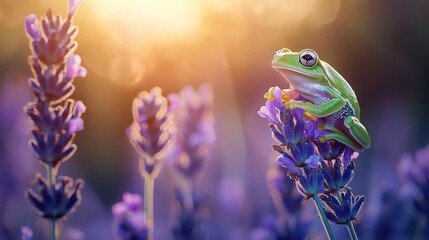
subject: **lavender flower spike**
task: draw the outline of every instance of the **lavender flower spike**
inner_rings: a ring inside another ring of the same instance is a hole
[[[160,88],[155,88],[148,92],[142,92],[134,100],[132,108],[134,121],[133,122],[127,131],[128,137],[131,143],[139,155],[142,173],[144,177],[148,176],[155,177],[158,173],[162,165],[162,159],[173,135],[173,130],[172,119],[169,112],[167,110],[167,99],[162,96]]]
[[[33,73],[33,78],[29,78],[29,85],[35,97],[34,101],[29,103],[25,109],[27,114],[33,123],[31,131],[33,138],[29,141],[35,156],[47,169],[46,179],[37,173],[36,191],[28,190],[25,195],[36,211],[40,216],[49,220],[49,234],[51,240],[60,238],[60,230],[57,222],[73,210],[81,200],[80,191],[83,185],[83,180],[77,179],[74,186],[71,178],[65,177],[57,178],[58,167],[73,155],[77,148],[73,142],[77,132],[83,130],[83,120],[80,115],[85,112],[86,108],[82,102],[69,99],[75,89],[73,82],[76,77],[86,77],[86,70],[80,66],[81,58],[73,52],[77,46],[75,39],[78,30],[71,22],[77,6],[75,1],[68,2],[73,6],[73,11],[65,18],[48,10],[45,16],[39,20],[33,13],[25,18],[25,28],[30,41],[31,56],[29,56],[28,61]]]
[[[209,155],[209,149],[215,140],[213,114],[211,110],[213,95],[211,85],[205,84],[196,89],[186,85],[178,94],[173,94],[169,95],[170,108],[174,116],[174,121],[177,129],[176,140],[168,154],[168,158],[182,179],[182,186],[176,186],[176,193],[175,191],[177,219],[172,228],[172,231],[176,239],[202,239],[201,209],[203,208],[203,197],[198,196],[194,187],[195,176],[200,173]]]
[[[177,131],[176,136],[176,141],[173,143],[171,151],[169,152],[168,157],[173,163],[176,169],[185,177],[191,179],[199,172],[208,156],[207,152],[210,145],[214,143],[215,139],[213,115],[211,111],[211,107],[213,98],[212,90],[210,85],[206,84],[201,86],[196,90],[189,86],[183,88],[178,95],[172,94],[168,96],[169,102],[172,107],[170,108],[174,116],[174,120]]]
[[[173,134],[172,117],[168,111],[167,106],[167,99],[162,96],[160,88],[155,88],[148,92],[142,92],[134,99],[132,107],[133,117],[134,121],[127,130],[128,137],[131,143],[139,155],[140,172],[145,181],[145,193],[144,210],[146,214],[146,220],[148,228],[148,239],[153,240],[153,200],[154,180],[161,168],[165,152],[168,147]]]

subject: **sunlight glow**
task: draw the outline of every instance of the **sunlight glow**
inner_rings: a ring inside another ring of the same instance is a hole
[[[134,42],[167,41],[189,37],[197,31],[200,23],[200,12],[199,6],[196,1],[190,0],[124,0],[120,1],[114,0],[93,0],[89,2],[96,16],[106,24],[113,35],[120,40],[124,40],[129,43]]]

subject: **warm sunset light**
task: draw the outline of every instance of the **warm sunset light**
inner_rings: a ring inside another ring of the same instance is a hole
[[[169,41],[189,37],[197,31],[200,24],[200,9],[197,1],[191,0],[124,0],[120,1],[114,0],[93,0],[88,2],[96,16],[109,27],[109,31],[118,38],[133,45],[138,44],[143,44],[154,40],[159,41]]]
[[[0,0],[0,239],[45,240],[185,240],[205,239],[238,240],[312,240],[429,239],[429,178],[429,137],[429,78],[427,57],[429,53],[429,5],[421,1],[406,1],[402,4],[392,4],[390,0],[33,0]]]

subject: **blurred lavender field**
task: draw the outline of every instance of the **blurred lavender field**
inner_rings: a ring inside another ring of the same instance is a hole
[[[365,195],[365,204],[354,226],[361,239],[426,239],[429,222],[429,124],[429,60],[429,3],[422,0],[404,1],[310,0],[305,1],[281,0],[258,1],[254,0],[218,1],[210,0],[115,1],[111,0],[86,0],[74,20],[79,29],[77,52],[87,70],[87,78],[76,80],[74,98],[84,101],[88,109],[84,116],[85,128],[75,139],[78,150],[71,160],[61,165],[60,174],[84,179],[83,199],[76,211],[68,216],[63,227],[63,239],[116,239],[111,206],[121,201],[124,193],[144,194],[144,182],[139,172],[138,156],[129,142],[126,131],[133,119],[131,108],[133,100],[140,91],[149,91],[159,85],[164,96],[178,94],[187,84],[196,88],[208,82],[213,90],[214,141],[207,151],[208,160],[194,179],[194,188],[204,200],[200,210],[202,239],[269,239],[264,231],[280,215],[274,187],[294,190],[283,194],[290,196],[287,211],[295,216],[296,206],[300,207],[299,218],[308,239],[326,239],[313,206],[296,195],[295,185],[282,182],[271,146],[274,142],[266,122],[255,113],[265,102],[263,95],[272,86],[288,88],[287,82],[270,67],[274,52],[284,47],[297,51],[311,47],[345,77],[355,91],[361,106],[361,121],[372,135],[373,147],[360,154],[351,186],[355,194]],[[47,239],[45,221],[36,217],[30,205],[24,198],[24,191],[31,186],[37,172],[44,172],[43,167],[34,158],[28,145],[30,124],[22,108],[33,98],[27,83],[31,73],[27,63],[28,41],[24,29],[24,17],[31,13],[40,16],[49,8],[61,13],[67,12],[67,2],[50,0],[25,1],[17,0],[0,2],[0,239],[20,239],[21,226],[28,226],[34,230],[34,239]],[[174,239],[172,234],[178,213],[175,191],[177,181],[174,162],[166,160],[155,181],[154,200],[155,239]],[[339,225],[331,224],[339,240],[348,237],[346,229]]]

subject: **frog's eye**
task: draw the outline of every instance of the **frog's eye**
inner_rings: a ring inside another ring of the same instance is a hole
[[[317,56],[315,52],[310,50],[305,50],[300,54],[299,63],[306,67],[310,67],[314,66],[317,61]]]

